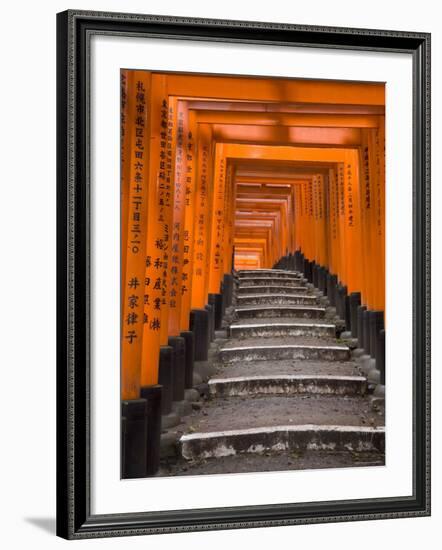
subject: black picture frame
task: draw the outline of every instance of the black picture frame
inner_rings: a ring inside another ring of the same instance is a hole
[[[166,533],[183,531],[224,529],[425,516],[430,514],[430,35],[426,33],[326,27],[243,21],[232,21],[70,10],[57,14],[57,339],[57,535],[69,539]],[[371,499],[165,511],[92,515],[90,509],[90,382],[89,345],[90,341],[89,236],[90,220],[88,158],[89,153],[88,102],[89,42],[95,33],[111,35],[172,37],[186,39],[388,52],[409,53],[413,60],[413,235],[413,451],[413,496]]]

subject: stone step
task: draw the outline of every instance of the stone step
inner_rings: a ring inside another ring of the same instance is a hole
[[[237,397],[227,397],[212,399],[204,402],[201,409],[184,418],[182,423],[176,429],[182,456],[190,460],[232,455],[239,453],[255,453],[267,451],[278,451],[283,452],[301,450],[315,451],[326,450],[331,451],[384,452],[384,436],[385,414],[383,405],[375,412],[371,409],[370,398],[366,395],[332,395],[310,394],[276,395],[268,394]]]
[[[293,305],[316,305],[318,301],[316,296],[293,294],[253,294],[249,295],[237,295],[237,305],[247,305],[278,304],[282,305],[286,304]]]
[[[255,286],[246,284],[248,285],[242,285],[238,287],[238,295],[265,294],[308,294],[312,291],[304,286],[292,286],[270,285],[259,285]]]
[[[179,441],[182,457],[188,460],[217,458],[244,453],[280,452],[309,451],[313,450],[320,451],[331,450],[338,452],[351,450],[356,452],[381,451],[385,448],[385,429],[380,427],[321,425],[308,424],[296,426],[286,425],[201,433],[194,433],[181,436]]]
[[[287,321],[283,322],[268,322],[272,320],[267,320],[266,323],[253,322],[249,323],[234,324],[230,326],[230,334],[232,338],[259,337],[276,337],[321,336],[334,337],[336,332],[336,328],[334,324],[311,323],[301,323]]]
[[[285,277],[269,276],[254,275],[245,277],[238,279],[238,285],[239,287],[247,285],[267,285],[292,286],[296,286],[303,285],[304,280],[295,276]]]
[[[307,374],[289,375],[271,375],[265,376],[245,376],[225,378],[212,378],[209,382],[209,392],[212,397],[224,397],[258,395],[285,395],[306,394],[361,395],[365,394],[367,386],[367,379],[361,376],[311,375]]]
[[[201,410],[193,412],[190,416],[183,418],[183,423],[176,429],[182,433],[186,433],[222,431],[226,429],[237,429],[258,428],[264,426],[297,425],[312,424],[316,425],[371,426],[384,426],[384,412],[383,408],[376,412],[371,410],[370,396],[298,395],[285,396],[263,395],[252,397],[230,397],[205,401]]]
[[[325,308],[320,307],[288,305],[281,306],[275,305],[264,305],[260,306],[250,306],[236,307],[235,312],[238,319],[269,318],[291,318],[295,317],[302,318],[323,318],[325,314]]]
[[[220,349],[219,355],[221,363],[235,363],[241,361],[252,361],[297,359],[336,361],[346,361],[350,359],[350,351],[348,347],[344,345],[315,343],[307,341],[303,338],[301,343],[282,343],[278,344],[274,342],[267,344],[263,344],[258,340],[257,342],[245,341],[234,342]],[[317,338],[311,340],[318,342]]]
[[[272,275],[279,276],[294,276],[301,277],[302,275],[300,272],[296,271],[283,270],[275,269],[254,269],[252,270],[242,270],[238,271],[238,275],[241,279],[241,277],[245,277],[253,275],[272,276]]]
[[[361,452],[356,452],[348,450],[337,452],[330,451],[310,450],[312,451],[294,452],[284,451],[280,452],[250,453],[242,453],[224,457],[220,460],[215,459],[187,460],[178,456],[175,461],[168,460],[161,465],[159,476],[169,476],[208,475],[230,473],[268,472],[306,470],[336,468],[375,467],[385,465],[385,453],[375,451]]]
[[[228,364],[220,364],[215,375],[218,378],[231,377],[244,377],[255,376],[266,377],[270,375],[275,376],[285,375],[334,376],[361,376],[361,372],[359,368],[358,363],[352,360],[341,362],[337,361],[313,360],[298,360],[288,359],[286,360],[258,361],[252,362],[240,362]]]

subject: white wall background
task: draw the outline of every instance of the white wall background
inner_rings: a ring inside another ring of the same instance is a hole
[[[303,3],[274,0],[267,2],[224,0],[218,3],[189,0],[150,1],[122,0],[32,3],[10,2],[2,6],[1,54],[2,60],[0,115],[2,153],[0,209],[1,237],[0,301],[1,405],[0,460],[1,540],[3,548],[58,548],[66,544],[99,545],[108,548],[140,548],[150,544],[162,548],[209,546],[214,549],[225,547],[265,548],[286,545],[314,549],[386,548],[393,544],[407,550],[422,546],[431,549],[440,547],[442,532],[442,489],[441,354],[437,344],[442,333],[440,317],[442,268],[442,206],[441,173],[442,123],[440,103],[442,99],[442,19],[437,0],[390,2],[375,0],[365,3],[348,0],[318,0]],[[55,538],[55,250],[55,13],[68,8],[151,13],[175,15],[419,31],[432,32],[433,60],[433,227],[433,359],[433,514],[430,518],[168,535],[119,539],[93,540],[71,543]]]

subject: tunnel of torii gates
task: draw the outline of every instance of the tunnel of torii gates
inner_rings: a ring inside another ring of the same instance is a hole
[[[224,76],[125,70],[121,71],[121,281],[121,380],[123,416],[131,416],[130,405],[150,402],[150,415],[156,409],[167,415],[171,401],[183,399],[184,388],[192,386],[192,360],[205,360],[214,325],[219,328],[224,309],[231,304],[234,270],[279,267],[303,270],[307,278],[326,292],[338,310],[339,296],[355,296],[367,310],[384,312],[384,272],[385,92],[383,83],[369,83]],[[182,356],[174,368],[173,352]]]

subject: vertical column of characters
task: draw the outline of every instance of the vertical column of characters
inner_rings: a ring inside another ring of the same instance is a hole
[[[385,305],[385,117],[379,117],[379,125],[377,129],[373,129],[369,134],[369,151],[370,165],[373,175],[372,181],[373,211],[374,222],[372,236],[373,240],[374,260],[374,269],[376,273],[374,283],[375,294],[373,308],[384,311]]]
[[[347,277],[346,284],[349,293],[363,290],[362,279],[362,258],[363,254],[361,238],[360,186],[359,183],[359,163],[357,150],[352,150],[345,153],[344,186],[345,197],[346,235],[346,263]]]
[[[204,291],[206,303],[208,302],[210,265],[210,256],[213,244],[212,237],[212,228],[214,221],[212,216],[213,210],[213,203],[215,199],[214,177],[215,165],[215,155],[216,141],[213,139],[212,128],[213,127],[209,126],[209,136],[207,153],[208,157],[206,163],[207,167],[206,172],[206,191],[207,195],[206,206],[206,237],[204,257],[205,258],[204,281]]]
[[[268,243],[269,253],[269,263],[273,266],[276,261],[280,258],[280,252],[278,244],[278,232],[279,222],[278,224],[279,213],[275,211],[270,219],[267,221],[265,230],[265,238]]]
[[[292,252],[293,232],[293,218],[291,208],[291,197],[290,192],[285,198],[286,225],[285,229],[287,242],[286,245],[288,252]]]
[[[197,168],[196,193],[195,204],[195,221],[196,227],[194,233],[194,239],[192,285],[192,291],[191,308],[204,308],[207,302],[207,296],[205,290],[208,245],[209,205],[208,189],[209,183],[209,154],[211,143],[211,134],[210,127],[205,124],[198,125],[197,148],[197,158],[196,162]]]
[[[305,254],[305,213],[306,209],[305,198],[305,191],[306,181],[302,180],[298,182],[297,186],[299,194],[299,208],[298,239],[298,247],[301,252]]]
[[[314,211],[313,178],[309,178],[307,185],[307,193],[308,213],[307,222],[308,230],[307,228],[308,242],[308,254],[307,256],[312,262],[315,258],[315,252],[314,229]]]
[[[224,248],[224,272],[230,274],[233,267],[233,253],[235,213],[236,207],[236,183],[234,175],[234,169],[226,157],[226,184],[228,192],[227,209],[228,214],[227,221],[227,235],[225,239],[226,246]]]
[[[121,271],[121,289],[125,288],[127,245],[126,247],[127,239],[129,208],[130,172],[130,158],[131,136],[129,128],[129,121],[131,116],[129,113],[128,90],[128,84],[132,77],[131,73],[126,70],[121,70],[120,75],[120,179],[121,183],[120,192],[120,225],[121,229],[120,240],[120,251],[121,255],[120,259]],[[121,297],[121,310],[120,315],[122,315],[122,309],[124,301],[124,296],[122,292]],[[134,102],[129,103],[133,112],[134,107]]]
[[[149,105],[150,109],[150,142],[148,224],[145,263],[145,283],[143,300],[144,308],[142,371],[143,386],[158,384],[158,368],[160,345],[162,279],[164,240],[164,215],[165,171],[166,145],[167,135],[167,100],[166,79],[164,75],[152,73],[151,80],[151,89]]]
[[[185,141],[185,148],[183,168],[185,176],[185,189],[184,204],[185,208],[184,217],[183,246],[183,256],[180,294],[181,292],[181,330],[188,330],[189,326],[191,303],[192,287],[193,255],[195,220],[195,200],[196,196],[195,189],[195,147],[194,136],[196,132],[196,119],[194,111],[188,111],[188,115],[185,119],[185,129],[184,133]]]
[[[378,235],[380,243],[380,255],[379,262],[381,275],[379,281],[380,281],[378,302],[376,303],[376,307],[385,312],[385,288],[386,284],[385,273],[385,194],[386,172],[386,154],[385,131],[385,117],[379,117],[378,136],[379,172],[379,206],[378,211],[380,215],[378,225],[379,226]]]
[[[282,255],[288,254],[289,250],[289,224],[288,205],[285,201],[281,209],[281,241]]]
[[[147,221],[148,186],[147,182],[148,160],[148,149],[149,143],[147,137],[148,129],[147,98],[150,88],[150,74],[142,71],[136,71],[131,74],[127,84],[128,119],[126,123],[125,134],[125,139],[130,137],[131,143],[126,161],[130,162],[129,175],[129,193],[126,240],[122,245],[126,247],[124,285],[122,292],[123,297],[121,337],[122,381],[122,399],[133,399],[138,398],[141,381],[141,366],[143,331],[143,307],[145,256]]]
[[[294,183],[292,187],[293,191],[294,198],[293,207],[294,242],[293,244],[294,250],[298,250],[300,247],[300,215],[301,217],[300,210],[300,191],[298,183]]]
[[[303,180],[298,184],[299,196],[299,211],[300,215],[299,232],[299,246],[301,251],[305,254],[306,230],[306,213],[307,209],[306,204],[306,191],[307,181]]]
[[[318,215],[318,235],[320,244],[319,245],[319,263],[321,266],[328,267],[328,254],[327,237],[328,221],[326,216],[325,187],[324,175],[318,173],[317,180]]]
[[[376,277],[372,277],[374,254],[373,227],[374,221],[372,200],[373,198],[372,185],[373,175],[370,169],[370,159],[368,137],[369,130],[361,129],[361,145],[359,151],[360,162],[361,204],[361,226],[362,244],[364,252],[362,259],[363,265],[363,272],[362,277],[364,302],[370,310],[373,308],[375,293]]]
[[[308,258],[308,224],[307,220],[308,216],[308,198],[307,194],[308,188],[308,180],[303,180],[299,186],[300,190],[301,202],[301,227],[300,236],[301,250],[305,257]]]
[[[313,238],[313,253],[312,260],[319,264],[319,257],[320,253],[319,249],[320,245],[319,233],[318,212],[318,176],[314,175],[312,178],[312,216]]]
[[[269,235],[269,239],[271,239],[272,247],[272,262],[275,263],[284,253],[281,244],[281,208],[279,207],[275,212],[274,225],[274,229]]]
[[[339,246],[339,229],[338,222],[339,212],[338,189],[338,183],[336,170],[332,167],[329,171],[328,185],[329,205],[329,269],[332,274],[335,274],[339,272],[340,259],[339,254],[340,251]]]
[[[176,104],[176,136],[175,143],[174,188],[171,254],[169,300],[169,336],[176,336],[180,335],[181,327],[182,285],[184,244],[186,197],[186,188],[185,135],[188,130],[188,115],[187,102],[178,100]]]
[[[345,177],[344,179],[345,165],[342,161],[337,164],[337,190],[338,212],[338,222],[339,244],[339,257],[340,257],[338,277],[340,283],[345,285],[347,282],[347,255],[348,253],[346,239],[347,234],[345,198]]]
[[[289,238],[289,248],[290,252],[294,252],[296,248],[295,243],[295,190],[294,185],[291,185],[289,194],[287,199],[288,201],[288,208],[289,220],[288,224]]]
[[[330,180],[329,171],[324,173],[323,180],[323,192],[324,210],[325,232],[325,243],[327,254],[327,262],[326,267],[331,274],[331,233],[331,213]]]
[[[167,95],[164,99],[167,106],[167,115],[166,146],[165,157],[159,165],[164,168],[165,176],[163,180],[163,185],[160,184],[160,192],[162,195],[162,201],[160,206],[160,210],[162,218],[162,268],[161,277],[162,281],[161,286],[161,316],[160,339],[161,345],[167,345],[169,334],[170,292],[171,272],[172,268],[178,270],[179,267],[178,256],[172,253],[173,221],[174,185],[174,180],[176,135],[175,131],[177,110],[177,98]]]
[[[296,203],[297,187],[294,181],[291,184],[290,196],[291,206],[291,230],[292,238],[291,236],[292,242],[292,253],[297,249],[297,225],[296,227],[297,219],[296,210],[297,206]]]
[[[225,178],[225,161],[223,153],[223,144],[217,144],[215,149],[214,162],[214,173],[213,182],[214,186],[211,213],[212,224],[211,231],[211,244],[209,252],[209,293],[215,294],[220,292],[222,260],[223,232],[225,221],[226,211],[224,210],[225,198],[225,187],[226,183]]]
[[[224,185],[224,200],[222,208],[224,213],[223,218],[220,258],[220,278],[222,281],[223,275],[227,273],[226,260],[226,256],[228,252],[229,225],[231,194],[231,187],[228,178],[227,161],[224,155],[219,159],[223,161],[224,177],[225,182]]]
[[[281,257],[286,254],[284,243],[283,230],[283,226],[284,208],[280,203],[274,210],[277,214],[275,228],[275,260],[277,260]]]

